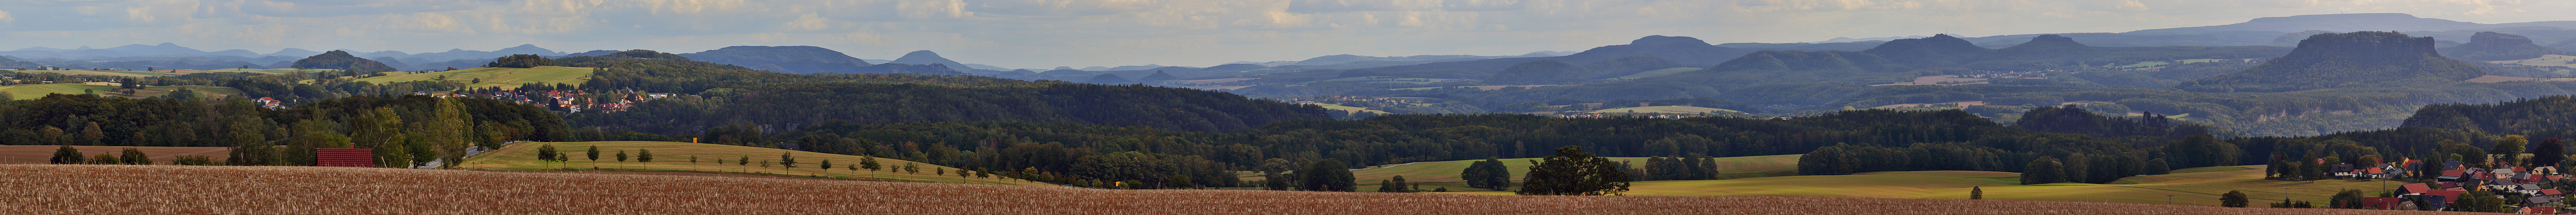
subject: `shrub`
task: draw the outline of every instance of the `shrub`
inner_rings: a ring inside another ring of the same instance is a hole
[[[80,152],[76,149],[68,145],[61,145],[49,160],[51,164],[79,164],[84,162]]]
[[[91,158],[87,163],[92,164],[110,165],[123,163],[122,161],[113,155],[109,153],[102,152]]]
[[[150,157],[137,148],[128,147],[130,148],[124,148],[121,157],[124,164],[135,165],[150,165],[154,164]]]

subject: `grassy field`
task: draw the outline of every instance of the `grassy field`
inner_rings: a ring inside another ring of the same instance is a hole
[[[37,84],[0,86],[0,92],[6,92],[13,96],[13,99],[26,100],[42,98],[50,94],[83,94],[85,90],[91,90],[103,96],[136,98],[164,96],[177,89],[186,88],[199,92],[205,98],[219,98],[229,96],[240,96],[244,93],[237,89],[226,87],[202,86],[151,86],[144,89],[135,90],[129,94],[107,82],[93,82],[89,84]]]
[[[16,99],[34,99],[43,97],[49,94],[82,94],[87,93],[84,91],[99,93],[103,94],[116,89],[118,87],[101,85],[62,83],[64,84],[38,84],[18,85],[0,86],[0,92],[5,92],[11,94]]]
[[[1707,113],[1711,112],[1732,113],[1742,113],[1738,111],[1724,109],[1686,106],[1648,106],[1646,107],[1634,107],[1618,108],[1589,111],[1582,111],[1586,113],[1629,113],[1632,111],[1635,113],[1659,113],[1682,114]]]
[[[0,195],[0,214],[648,214],[1785,214],[1885,214],[1889,213],[1970,214],[2413,214],[2429,212],[2372,210],[2236,208],[2133,204],[2033,201],[1801,197],[1514,196],[1453,195],[1425,193],[1360,193],[1224,190],[1107,190],[1052,187],[673,175],[534,173],[374,168],[80,165],[0,165],[0,190],[39,195]]]
[[[1974,171],[1939,171],[1883,172],[1830,176],[1792,176],[1717,180],[1636,182],[1628,196],[1770,196],[1965,199],[1971,187],[1982,187],[1986,199],[2011,200],[2062,201],[2215,206],[2218,195],[2231,191],[2244,191],[2257,203],[2279,202],[2283,199],[2321,201],[2344,189],[2358,189],[2370,193],[2390,189],[2402,183],[2390,181],[2359,181],[2325,180],[2298,182],[2259,179],[2263,173],[2260,165],[2250,166],[2210,167],[2179,170],[2175,174],[2138,176],[2122,179],[2129,183],[2111,184],[2060,183],[2033,185],[2017,185],[2019,173]],[[1467,192],[1471,194],[1509,195],[1509,192]]]
[[[423,73],[396,73],[392,75],[362,78],[355,81],[382,83],[433,80],[442,80],[460,82],[471,82],[480,78],[480,83],[467,86],[471,88],[500,87],[506,89],[513,89],[527,83],[561,83],[578,85],[588,80],[593,68],[545,66],[535,68],[497,68],[489,67],[462,69],[450,71]]]
[[[226,147],[136,147],[114,146],[72,146],[86,156],[94,156],[101,153],[108,153],[117,156],[123,156],[122,152],[123,148],[137,148],[154,160],[155,164],[167,165],[179,155],[188,155],[207,156],[216,161],[220,162],[229,157],[230,148]],[[49,159],[59,146],[4,145],[0,145],[0,164],[49,164]]]
[[[780,154],[790,152],[782,149],[674,142],[608,141],[604,142],[526,142],[514,144],[467,159],[460,167],[468,169],[500,169],[531,170],[577,168],[584,169],[591,168],[648,171],[680,171],[744,173],[841,177],[871,180],[958,183],[1051,186],[1046,184],[1013,179],[991,178],[962,179],[954,175],[957,169],[923,163],[919,173],[911,173],[887,171],[850,170],[842,166],[858,164],[860,156],[799,152],[793,153],[800,164],[796,169],[773,164],[779,161]],[[540,146],[551,144],[574,159],[566,162],[543,162],[536,159],[535,153]],[[652,149],[655,156],[654,162],[616,161],[612,156],[621,149],[633,156],[641,149]],[[602,149],[599,161],[584,159],[584,149],[596,145]],[[899,167],[911,162],[897,159],[875,158],[882,166]],[[834,164],[833,169],[819,169],[816,165],[828,159]],[[752,160],[751,164],[744,165],[732,163],[746,156]],[[947,175],[934,175],[935,169],[951,173]],[[762,168],[762,161],[773,162],[771,166]],[[716,163],[716,159],[724,159],[727,163]],[[698,162],[689,161],[694,156]]]

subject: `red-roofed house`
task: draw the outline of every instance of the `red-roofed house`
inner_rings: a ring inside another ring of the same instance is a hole
[[[2422,183],[2415,183],[2411,184],[2406,184],[2401,186],[2399,191],[2399,195],[2419,194],[2428,192],[2433,191],[2428,184]]]

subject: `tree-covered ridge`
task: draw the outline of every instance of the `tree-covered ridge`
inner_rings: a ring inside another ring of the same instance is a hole
[[[834,120],[863,124],[956,121],[998,121],[1096,124],[1123,126],[1142,126],[1185,131],[1226,131],[1255,127],[1282,120],[1329,118],[1319,107],[1245,98],[1238,95],[1190,89],[1080,84],[1048,84],[969,87],[905,84],[810,83],[755,87],[733,91],[708,92],[708,98],[667,99],[642,103],[626,111],[579,115],[575,121],[582,125],[670,134],[697,133],[698,129],[745,123],[770,126],[815,125]]]
[[[369,74],[381,72],[391,72],[396,70],[382,63],[354,56],[345,51],[335,50],[298,60],[293,63],[292,68],[303,69],[338,69],[358,74]]]
[[[1963,39],[1944,34],[1937,34],[1931,37],[1892,40],[1862,52],[1880,56],[1892,61],[1907,65],[1931,67],[1948,67],[1982,60],[1992,57],[1994,50],[1977,46]]]
[[[571,138],[556,114],[536,107],[482,99],[446,99],[423,96],[409,96],[396,98],[350,97],[276,110],[262,108],[243,99],[139,99],[57,94],[34,100],[0,101],[0,139],[0,143],[15,145],[189,146],[216,146],[235,147],[230,163],[236,165],[311,165],[313,147],[352,147],[377,149],[380,166],[396,167],[460,156],[466,146],[493,146],[509,140],[556,141]],[[273,149],[279,145],[288,146],[283,150]]]
[[[750,69],[746,67],[695,61],[679,56],[647,50],[632,50],[601,56],[570,57],[555,60],[564,66],[601,68],[588,83],[581,85],[585,89],[609,90],[624,89],[689,94],[698,94],[712,89],[725,88],[739,90],[772,85],[816,83],[912,83],[974,86],[1027,84],[1036,82],[984,77],[893,73],[889,74],[788,74]]]
[[[2300,42],[2300,46],[2289,54],[2241,72],[2186,82],[2176,87],[2185,90],[2203,92],[2278,92],[2327,88],[2372,87],[2411,85],[2449,84],[2485,75],[2484,71],[2466,63],[2443,57],[2434,50],[2434,40],[2430,37],[2412,37],[2396,32],[2365,32],[2318,34]]]
[[[2415,111],[2413,115],[2405,119],[2403,126],[2485,131],[2484,132],[2504,134],[2529,134],[2564,131],[2576,126],[2576,110],[2576,96],[2558,95],[2489,104],[2444,104],[2428,105]]]

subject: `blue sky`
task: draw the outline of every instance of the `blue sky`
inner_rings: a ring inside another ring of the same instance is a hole
[[[2576,7],[2576,1],[2540,0],[973,0],[384,0],[0,0],[0,50],[39,46],[64,48],[171,42],[203,50],[245,49],[265,53],[285,48],[434,52],[457,48],[487,51],[526,43],[566,52],[606,49],[647,49],[683,53],[737,45],[810,45],[835,49],[862,58],[889,59],[914,50],[933,50],[957,61],[1020,68],[1144,65],[1212,66],[1224,62],[1295,60],[1331,54],[1390,56],[1433,54],[1514,55],[1536,51],[1573,51],[1625,42],[1646,35],[1691,36],[1714,42],[1807,42],[1839,37],[1865,38],[1949,33],[1975,36],[2039,33],[2102,32],[2228,24],[2261,17],[2341,13],[2409,13],[2421,17],[2485,23],[2574,20],[2564,9]]]

